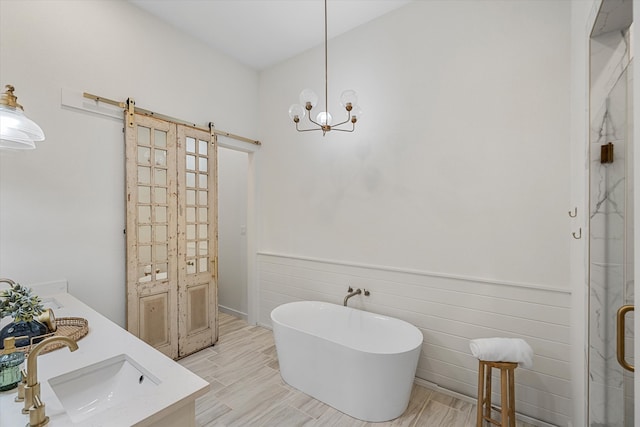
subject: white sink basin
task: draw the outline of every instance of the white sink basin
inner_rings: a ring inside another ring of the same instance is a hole
[[[57,310],[62,308],[63,307],[55,298],[51,297],[44,297],[46,298],[42,298],[41,302],[45,309],[50,308],[54,310]]]
[[[74,423],[82,421],[106,410],[117,406],[123,403],[130,403],[131,399],[147,394],[161,382],[135,361],[125,354],[121,354],[95,364],[49,379],[48,382],[69,416]]]

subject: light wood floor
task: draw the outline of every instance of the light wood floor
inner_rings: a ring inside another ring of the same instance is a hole
[[[242,320],[220,312],[220,338],[216,345],[180,360],[181,364],[211,383],[211,391],[196,401],[196,418],[198,426],[266,426],[273,427],[320,426],[359,427],[363,426],[450,427],[475,427],[475,405],[419,386],[414,385],[409,406],[401,417],[386,423],[367,423],[348,416],[284,383],[280,376],[273,335],[269,329],[249,325]],[[518,422],[517,427],[528,427],[528,424]]]

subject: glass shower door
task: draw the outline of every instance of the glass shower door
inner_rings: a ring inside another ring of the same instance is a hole
[[[633,426],[634,408],[633,373],[623,369],[618,360],[617,315],[619,307],[634,303],[634,275],[633,172],[632,115],[630,103],[632,64],[625,49],[629,36],[628,31],[611,31],[591,38],[591,80],[590,193],[590,242],[589,337],[589,426]],[[623,359],[633,365],[633,312],[628,312],[625,317],[626,330],[622,331],[626,352]]]

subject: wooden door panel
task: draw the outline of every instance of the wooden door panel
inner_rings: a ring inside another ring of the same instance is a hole
[[[187,322],[186,329],[187,335],[194,334],[208,328],[210,323],[209,316],[209,283],[205,283],[200,285],[189,286],[186,291],[187,295]]]
[[[217,162],[215,138],[207,132],[184,126],[178,126],[177,132],[178,142],[177,160],[179,205],[185,209],[178,210],[178,258],[179,262],[178,275],[178,294],[180,311],[178,327],[179,331],[179,355],[185,356],[213,344],[217,339],[217,299],[216,272],[215,268],[217,259],[217,193],[216,176]]]
[[[125,128],[126,147],[127,267],[127,329],[131,332],[170,357],[175,358],[178,354],[177,303],[177,237],[175,231],[177,227],[176,166],[176,126],[168,122],[136,114],[134,124]]]
[[[149,344],[159,349],[171,345],[170,334],[169,303],[170,297],[168,292],[161,293],[145,296],[139,298],[140,324],[140,338]]]

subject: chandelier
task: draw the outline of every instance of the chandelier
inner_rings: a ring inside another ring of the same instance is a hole
[[[299,97],[300,104],[294,104],[289,107],[289,115],[295,124],[297,132],[304,132],[321,130],[324,136],[328,132],[332,130],[346,132],[353,132],[355,129],[355,124],[362,114],[362,110],[357,105],[357,95],[355,91],[351,90],[347,90],[343,91],[340,97],[340,103],[347,113],[346,119],[336,124],[332,124],[333,118],[328,109],[328,84],[327,18],[327,0],[324,0],[324,38],[325,72],[325,111],[319,112],[314,120],[312,117],[312,109],[317,106],[318,98],[315,92],[310,89],[303,89]],[[299,128],[300,121],[306,116],[310,126],[307,128]],[[348,125],[341,128],[342,125]]]

